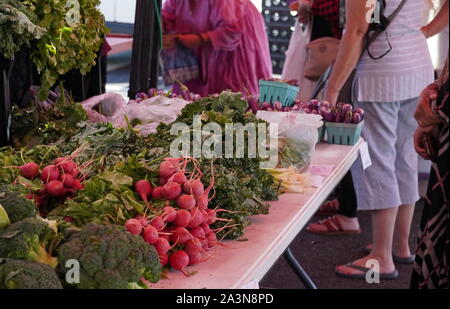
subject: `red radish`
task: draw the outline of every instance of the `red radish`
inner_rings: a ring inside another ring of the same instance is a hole
[[[168,200],[170,201],[175,200],[181,195],[182,191],[180,184],[173,182],[171,183],[169,183],[163,186],[163,197]]]
[[[179,196],[177,200],[176,201],[177,205],[182,209],[190,210],[194,208],[196,205],[196,201],[194,197],[190,195],[184,194],[180,196]]]
[[[212,248],[216,246],[218,242],[217,239],[216,234],[213,232],[211,232],[206,235],[208,242],[208,248]]]
[[[210,233],[211,231],[211,230],[209,225],[205,223],[204,222],[201,226],[205,233],[205,235]]]
[[[206,210],[208,208],[209,200],[208,196],[207,194],[203,194],[199,196],[197,200],[197,206],[199,209]]]
[[[168,241],[165,239],[160,237],[154,244],[154,246],[160,256],[163,255],[167,254],[167,253],[171,248],[169,241]]]
[[[35,195],[34,198],[35,204],[36,204],[38,208],[45,206],[47,201],[46,202],[46,197],[43,195]]]
[[[165,186],[163,185],[167,184],[168,180],[166,178],[162,178],[162,176],[159,180],[160,187],[161,186]]]
[[[188,194],[192,194],[196,197],[202,195],[205,191],[203,183],[199,180],[197,179],[195,180],[189,180],[184,183],[183,188],[184,192]]]
[[[76,168],[74,168],[71,173],[71,174],[73,177],[77,177],[79,174],[79,170]]]
[[[191,254],[189,254],[189,266],[199,264],[203,262],[203,258],[201,252],[195,252]]]
[[[184,251],[182,250],[180,250],[175,252],[170,256],[169,261],[170,265],[173,269],[183,271],[184,273],[184,268],[189,265],[189,258],[188,254]]]
[[[164,229],[165,225],[163,218],[160,216],[158,216],[153,219],[150,224],[154,227],[155,227],[157,231],[162,231]]]
[[[74,180],[75,180],[73,176],[72,175],[67,173],[68,174],[63,174],[61,177],[61,179],[63,183],[66,188],[73,188]]]
[[[206,234],[203,228],[201,227],[196,227],[192,229],[191,228],[190,232],[192,235],[198,239],[204,239],[206,238]]]
[[[159,173],[162,178],[170,178],[176,171],[174,164],[169,161],[165,161],[161,163],[159,169]]]
[[[80,182],[78,179],[74,179],[73,184],[73,188],[76,190],[83,190],[84,188],[84,187]]]
[[[182,227],[177,227],[173,232],[172,236],[170,237],[171,243],[183,244],[187,242],[188,240],[192,239],[192,235],[190,233],[186,228]]]
[[[73,194],[75,191],[74,189],[70,188],[64,187],[64,194],[62,195],[66,195],[65,196]]]
[[[159,255],[161,265],[164,267],[165,266],[169,263],[169,258],[168,254],[162,254],[164,255]]]
[[[152,191],[152,199],[159,200],[163,199],[163,195],[162,197],[163,192],[163,188],[159,186],[157,187],[155,187]]]
[[[53,162],[54,165],[58,165],[63,162],[67,160],[67,157],[59,157],[61,158],[56,158]]]
[[[148,197],[151,196],[152,192],[152,187],[150,183],[146,180],[141,180],[137,182],[136,181],[135,187],[134,185],[135,190],[140,196],[142,200],[146,203],[148,203]]]
[[[174,222],[175,225],[183,227],[186,227],[189,223],[191,219],[191,214],[189,211],[182,209],[178,210],[177,211],[177,216],[175,221]]]
[[[204,217],[199,209],[200,208],[195,208],[191,210],[191,220],[189,223],[187,227],[189,228],[193,228],[197,227],[205,221]]]
[[[207,238],[203,239],[200,239],[200,241],[202,244],[202,246],[203,250],[207,251],[209,248],[209,243]]]
[[[66,222],[73,223],[75,221],[73,217],[67,216],[65,216],[63,220]]]
[[[63,161],[61,164],[61,166],[65,173],[72,173],[75,168],[77,168],[77,164],[74,162],[70,160],[66,161]]]
[[[138,216],[134,219],[137,219],[144,228],[148,226],[149,222],[147,218],[145,216],[141,215],[142,216]]]
[[[159,237],[158,232],[155,227],[154,227],[150,225],[145,228],[144,229],[143,233],[143,237],[146,242],[150,244],[154,244],[158,241]]]
[[[125,227],[127,231],[134,235],[140,235],[142,232],[142,226],[139,221],[140,220],[134,219],[130,219],[125,223]]]
[[[164,234],[159,234],[159,237],[164,239],[168,241],[169,243],[170,241],[170,235]]]
[[[184,172],[180,171],[181,172],[177,172],[173,177],[173,181],[180,184],[181,185],[183,185],[187,180],[186,176]]]
[[[64,186],[62,182],[58,180],[52,180],[46,184],[45,188],[49,195],[55,197],[60,197],[64,195]]]
[[[22,176],[28,179],[33,179],[39,176],[39,167],[36,163],[32,162],[30,162],[20,167],[20,171]]]
[[[170,223],[176,220],[177,214],[176,210],[173,207],[169,206],[168,206],[163,209],[164,213],[163,212],[164,220],[164,221]]]
[[[214,224],[217,220],[217,216],[216,211],[209,209],[207,209],[207,213],[208,215],[207,224],[210,225]]]
[[[204,251],[202,246],[202,242],[198,239],[194,237],[186,242],[184,245],[184,250],[190,255],[196,252],[200,252]]]
[[[42,171],[41,176],[41,180],[45,183],[47,183],[53,180],[59,180],[60,178],[60,174],[58,168],[54,165],[47,165]]]

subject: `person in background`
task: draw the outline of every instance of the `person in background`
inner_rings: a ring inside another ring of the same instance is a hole
[[[433,67],[425,36],[421,31],[423,13],[427,5],[426,0],[408,0],[387,30],[378,37],[370,47],[370,54],[365,48],[365,40],[369,27],[368,15],[370,8],[366,8],[366,2],[358,0],[345,0],[347,23],[338,54],[324,98],[332,104],[336,104],[341,90],[355,67],[357,68],[356,77],[355,106],[365,110],[366,118],[362,136],[369,144],[373,165],[364,170],[360,158],[351,169],[357,195],[358,209],[372,211],[373,246],[370,254],[352,263],[336,267],[337,275],[349,278],[364,279],[374,261],[378,262],[380,279],[394,279],[399,276],[392,256],[410,260],[409,235],[415,204],[419,200],[418,183],[418,157],[414,150],[413,133],[415,129],[414,114],[420,91],[433,80]],[[401,5],[401,0],[386,1],[385,15],[389,16]]]
[[[272,77],[272,67],[267,36],[263,17],[250,0],[166,0],[163,7],[163,15],[165,31],[164,42],[164,48],[173,47],[177,42],[194,51],[200,60],[202,74],[201,78],[187,82],[186,86],[193,92],[205,96],[223,91],[228,89],[237,92],[241,91],[245,94],[259,95],[259,80]]]
[[[420,156],[427,160],[432,160],[433,162],[425,205],[422,216],[411,283],[411,289],[449,289],[449,223],[449,193],[448,189],[449,179],[449,107],[449,72],[448,59],[440,78],[434,83],[428,86],[422,93],[415,117],[419,125],[414,136],[415,149]],[[433,21],[422,29],[423,33],[428,37],[435,35],[444,29],[449,24],[449,4],[447,0],[443,7]],[[424,144],[424,138],[430,141],[436,141],[428,146],[434,150],[434,157]]]

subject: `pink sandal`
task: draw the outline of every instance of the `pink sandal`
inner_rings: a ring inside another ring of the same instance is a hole
[[[336,215],[339,209],[339,202],[337,199],[333,199],[324,203],[319,209],[315,215],[327,217]]]

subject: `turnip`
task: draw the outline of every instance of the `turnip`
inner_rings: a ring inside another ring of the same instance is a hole
[[[176,172],[176,167],[169,161],[165,161],[160,164],[159,171],[160,177],[168,179],[169,178]]]
[[[29,162],[20,167],[20,171],[22,176],[28,179],[33,179],[39,176],[39,167],[36,163],[32,162]]]
[[[184,251],[180,250],[175,252],[170,256],[169,261],[170,265],[173,269],[182,271],[186,276],[185,267],[189,265],[189,258],[188,254]]]
[[[163,186],[163,197],[168,200],[170,201],[175,200],[181,195],[182,191],[181,185],[175,182],[171,182]]]
[[[153,244],[155,248],[160,256],[163,255],[167,254],[167,253],[171,248],[169,241],[164,238],[159,237],[157,241]]]
[[[185,194],[184,194],[180,196],[179,196],[176,201],[178,207],[182,209],[190,210],[194,208],[195,207],[197,202],[193,196]]]
[[[147,204],[148,204],[148,197],[151,196],[152,192],[152,187],[150,183],[146,180],[141,180],[137,182],[136,181],[135,187],[134,185],[135,190],[139,195],[143,201]]]
[[[161,231],[165,228],[165,224],[163,219],[162,216],[157,216],[152,220],[150,224],[154,227],[155,227],[157,231]]]
[[[139,221],[140,220],[134,219],[130,219],[125,223],[125,227],[127,231],[134,235],[140,235],[142,232],[143,227]]]
[[[186,176],[184,172],[180,171],[181,172],[177,172],[173,177],[173,181],[181,185],[183,185],[187,180]]]
[[[159,236],[158,232],[155,227],[151,226],[153,225],[148,225],[148,226],[144,228],[143,234],[143,238],[147,243],[151,244],[155,244],[159,238]]]
[[[193,228],[190,231],[191,235],[198,239],[204,239],[206,238],[206,234],[204,229],[200,226]],[[210,229],[209,232],[211,231]]]
[[[60,197],[64,195],[64,186],[62,182],[58,180],[52,180],[45,185],[45,188],[49,195],[53,197]]]
[[[73,188],[74,180],[75,180],[73,176],[72,175],[67,173],[68,174],[63,174],[61,177],[61,179],[63,183],[64,187],[69,188]]]
[[[177,214],[176,210],[172,207],[170,206],[166,206],[168,207],[164,207],[163,211],[164,221],[170,223],[176,220]]]
[[[182,244],[183,244],[192,239],[192,235],[190,233],[186,228],[179,226],[173,230],[173,233],[170,238],[171,243]]]
[[[205,221],[203,220],[205,220],[203,215],[199,208],[195,208],[191,210],[191,219],[187,227],[189,228],[193,228],[197,227]]]
[[[177,214],[176,219],[174,222],[175,225],[183,227],[186,227],[189,223],[191,219],[191,215],[189,211],[182,209],[178,210],[177,209]]]
[[[152,191],[152,199],[159,200],[163,199],[163,188],[159,186],[157,187],[155,187]]]
[[[200,180],[197,179],[193,180],[189,180],[183,184],[183,189],[186,194],[190,194],[196,196],[194,197],[198,197],[201,195],[205,192],[205,189],[203,184]]]
[[[53,165],[47,165],[42,171],[41,176],[41,180],[45,183],[47,183],[53,180],[59,180],[60,178],[60,174],[58,169],[57,166]]]

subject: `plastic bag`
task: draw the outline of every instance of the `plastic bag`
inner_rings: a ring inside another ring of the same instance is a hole
[[[299,172],[304,172],[309,168],[314,151],[319,139],[319,135],[318,130],[323,124],[321,116],[311,114],[278,112],[258,111],[257,117],[270,123],[278,123],[278,129],[279,148],[278,155],[278,168],[288,168],[293,165]]]
[[[92,97],[82,102],[81,103],[88,116],[88,119],[93,122],[112,122],[115,126],[114,119],[124,118],[125,112],[125,108],[127,104],[125,100],[120,94],[114,93],[106,93],[101,95]],[[93,109],[99,106],[100,113]]]
[[[163,66],[164,80],[165,84],[168,85],[174,84],[175,82],[179,82],[183,83],[191,80],[199,78],[200,74],[200,70],[199,61],[192,50],[189,49],[180,44],[177,44],[176,47],[168,49],[163,49],[161,53],[161,58]]]

